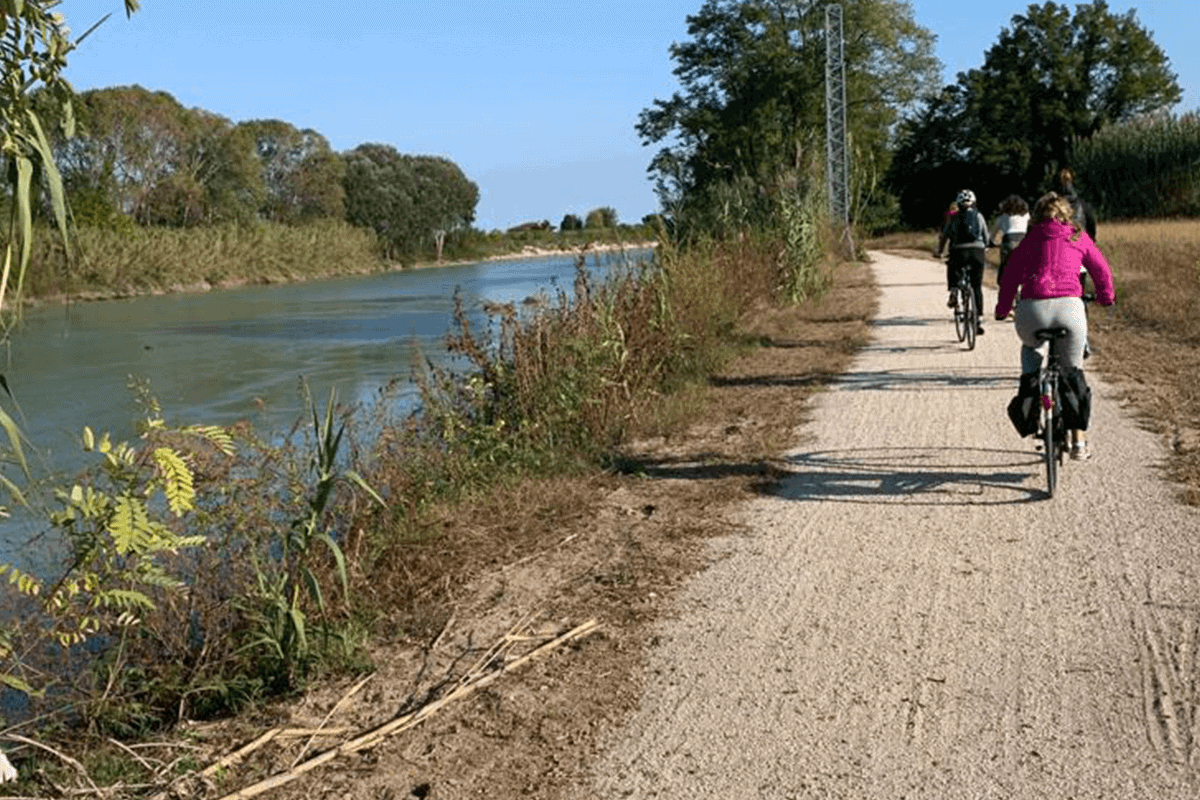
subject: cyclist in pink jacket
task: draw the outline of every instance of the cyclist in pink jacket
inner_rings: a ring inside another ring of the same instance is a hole
[[[1090,236],[1075,223],[1073,205],[1063,196],[1052,192],[1037,200],[1027,234],[1011,254],[1001,280],[995,318],[1002,321],[1011,309],[1018,287],[1022,295],[1015,316],[1015,329],[1021,341],[1021,367],[1024,374],[1037,373],[1043,357],[1035,333],[1039,329],[1062,326],[1069,334],[1056,342],[1056,350],[1065,367],[1082,368],[1084,346],[1087,338],[1087,319],[1082,298],[1081,267],[1090,275],[1096,290],[1094,299],[1102,305],[1111,305],[1115,299],[1112,276],[1108,263]],[[1072,458],[1085,460],[1089,455],[1083,431],[1072,431]]]

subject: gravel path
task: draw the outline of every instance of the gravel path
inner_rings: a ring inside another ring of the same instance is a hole
[[[1197,679],[1200,513],[1177,505],[1157,469],[1165,453],[1155,436],[1141,430],[1093,369],[1092,461],[1065,463],[1055,499],[1044,499],[1045,475],[1031,441],[1018,438],[1003,411],[1016,386],[1018,343],[1010,323],[991,323],[971,353],[953,339],[940,263],[873,254],[881,298],[874,339],[840,383],[818,399],[813,421],[797,429],[797,448],[788,456],[793,471],[776,493],[746,506],[747,535],[720,543],[726,555],[683,591],[677,617],[663,625],[651,648],[651,676],[640,712],[613,740],[595,775],[594,795],[605,798],[1187,798],[1200,797],[1200,683]],[[984,292],[989,313],[996,297]]]

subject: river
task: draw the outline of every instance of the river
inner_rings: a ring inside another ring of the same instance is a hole
[[[134,435],[138,411],[127,385],[131,376],[148,382],[169,423],[225,424],[249,418],[265,436],[284,432],[304,410],[298,382],[303,375],[321,405],[334,387],[343,403],[369,404],[394,377],[409,378],[416,351],[444,364],[449,358],[442,342],[452,326],[454,292],[460,291],[477,331],[487,324],[483,302],[519,303],[544,291],[552,300],[559,289],[572,293],[576,263],[571,255],[489,261],[299,283],[33,308],[12,340],[2,372],[15,400],[0,396],[0,404],[16,419],[38,455],[34,459],[56,470],[75,470],[82,464],[78,438],[84,424],[124,440]],[[648,257],[648,250],[595,255],[587,260],[593,280],[601,281],[614,267]],[[0,560],[22,563],[20,539],[10,525],[0,529]],[[399,400],[412,404],[411,390]],[[4,474],[16,478],[10,465]]]

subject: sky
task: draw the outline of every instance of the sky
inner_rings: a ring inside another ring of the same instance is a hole
[[[567,212],[582,217],[594,207],[612,206],[622,222],[635,222],[659,209],[646,168],[657,147],[642,144],[634,130],[640,112],[679,90],[669,52],[672,43],[687,41],[687,16],[699,10],[704,0],[611,0],[598,4],[491,0],[142,0],[141,10],[126,20],[121,0],[65,0],[58,9],[78,35],[110,11],[113,16],[71,54],[66,75],[77,91],[130,84],[170,93],[184,106],[202,108],[233,120],[278,119],[322,133],[338,152],[369,142],[389,144],[405,154],[442,156],[454,161],[481,190],[475,225],[487,231],[545,219],[556,226]],[[944,0],[918,0],[911,4],[916,22],[938,35],[936,50],[948,84],[962,71],[981,66],[985,52],[1027,2],[949,3]],[[1132,6],[1109,0],[1114,13],[1133,8],[1171,60],[1184,96],[1178,110],[1200,109],[1200,69],[1192,0],[1157,0]]]

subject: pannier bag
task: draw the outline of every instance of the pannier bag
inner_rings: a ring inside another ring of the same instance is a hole
[[[1060,408],[1064,427],[1069,430],[1087,430],[1090,421],[1091,405],[1091,390],[1080,368],[1065,368],[1060,372],[1059,391]],[[1038,431],[1040,416],[1040,400],[1037,373],[1028,373],[1021,376],[1018,393],[1008,404],[1007,412],[1011,422],[1022,437],[1034,436]]]
[[[1040,417],[1040,400],[1038,388],[1038,373],[1026,373],[1021,375],[1018,393],[1008,404],[1007,411],[1010,420],[1022,438],[1037,434]]]
[[[1068,430],[1087,430],[1090,420],[1092,393],[1081,368],[1066,368],[1060,372],[1059,393],[1060,405],[1065,426]]]

